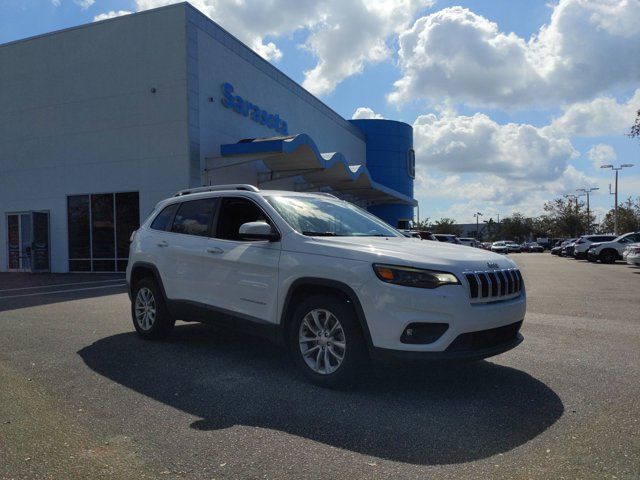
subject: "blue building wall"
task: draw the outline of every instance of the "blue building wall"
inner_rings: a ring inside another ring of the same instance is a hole
[[[413,198],[414,188],[414,180],[409,171],[409,156],[413,149],[413,130],[412,126],[402,122],[378,119],[368,119],[364,120],[349,120],[366,135],[366,164],[373,180],[391,188]],[[409,205],[397,204],[385,204],[367,207],[369,211],[393,226],[398,226],[398,219],[413,219],[413,207]]]

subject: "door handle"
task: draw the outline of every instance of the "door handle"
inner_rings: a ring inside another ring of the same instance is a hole
[[[220,248],[216,247],[210,247],[206,249],[207,252],[211,254],[220,254],[224,253],[224,250]]]
[[[161,241],[157,243],[157,246],[162,248],[167,247],[168,247],[169,244],[165,241]]]

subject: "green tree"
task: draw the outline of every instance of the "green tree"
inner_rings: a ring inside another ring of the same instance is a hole
[[[640,110],[638,110],[634,125],[632,126],[628,135],[632,138],[640,138]]]
[[[493,241],[497,239],[497,235],[499,230],[499,225],[494,221],[491,216],[488,221],[484,221],[484,226],[480,228],[480,235],[483,240],[488,241]]]
[[[618,232],[622,234],[627,232],[640,230],[640,197],[636,198],[635,202],[630,196],[627,200],[618,205]],[[603,233],[610,233],[614,231],[615,221],[615,209],[611,209],[605,216],[599,227],[599,231]]]
[[[554,220],[548,215],[542,215],[532,219],[532,237],[537,238],[541,237],[546,238],[552,237],[555,229]]]
[[[456,226],[456,220],[449,218],[442,218],[433,223],[430,228],[433,233],[446,234],[453,234],[459,236],[462,232],[460,228]]]
[[[430,222],[430,218],[428,217],[418,222],[414,222],[413,229],[416,230],[429,230],[431,227]]]
[[[503,219],[500,225],[500,236],[505,239],[521,242],[525,240],[531,233],[532,229],[532,222],[530,218],[526,218],[520,213],[516,212],[510,216]]]
[[[578,202],[576,205],[576,201],[559,198],[545,203],[544,208],[547,219],[551,228],[550,232],[553,237],[576,237],[583,234],[587,231],[587,224],[594,224],[595,218],[594,214],[591,211],[587,220],[586,206],[584,202]]]

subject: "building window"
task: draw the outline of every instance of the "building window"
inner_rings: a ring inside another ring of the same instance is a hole
[[[139,227],[139,192],[126,192],[122,193],[114,193],[68,196],[69,271],[82,272],[121,272],[126,270],[129,246],[129,240],[131,233]]]
[[[410,178],[415,179],[415,152],[413,149],[409,149],[407,153],[407,171]]]

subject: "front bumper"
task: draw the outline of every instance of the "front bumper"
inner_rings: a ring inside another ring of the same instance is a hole
[[[590,251],[588,251],[587,254],[587,259],[593,261],[595,261],[599,259],[599,255]]]
[[[457,337],[445,351],[439,352],[411,351],[404,351],[381,348],[375,348],[372,355],[374,360],[423,360],[427,361],[450,360],[470,360],[483,359],[503,353],[514,348],[524,341],[524,337],[519,332],[522,325],[522,320],[513,324],[488,330],[484,330],[462,334]]]
[[[390,285],[379,281],[376,277],[375,281],[367,282],[358,293],[371,340],[373,350],[379,349],[405,352],[436,353],[453,357],[466,356],[468,352],[459,353],[453,352],[452,347],[461,335],[486,331],[522,322],[526,311],[526,294],[524,288],[517,297],[491,302],[473,302],[470,297],[469,288],[465,278],[461,279],[462,285],[450,285],[431,290]],[[423,342],[408,343],[403,336],[407,328],[421,324],[446,324],[446,330],[435,339]],[[480,353],[480,357],[499,353]],[[504,348],[513,348],[515,344]],[[478,350],[477,344],[472,350]],[[494,345],[486,346],[500,348]]]

